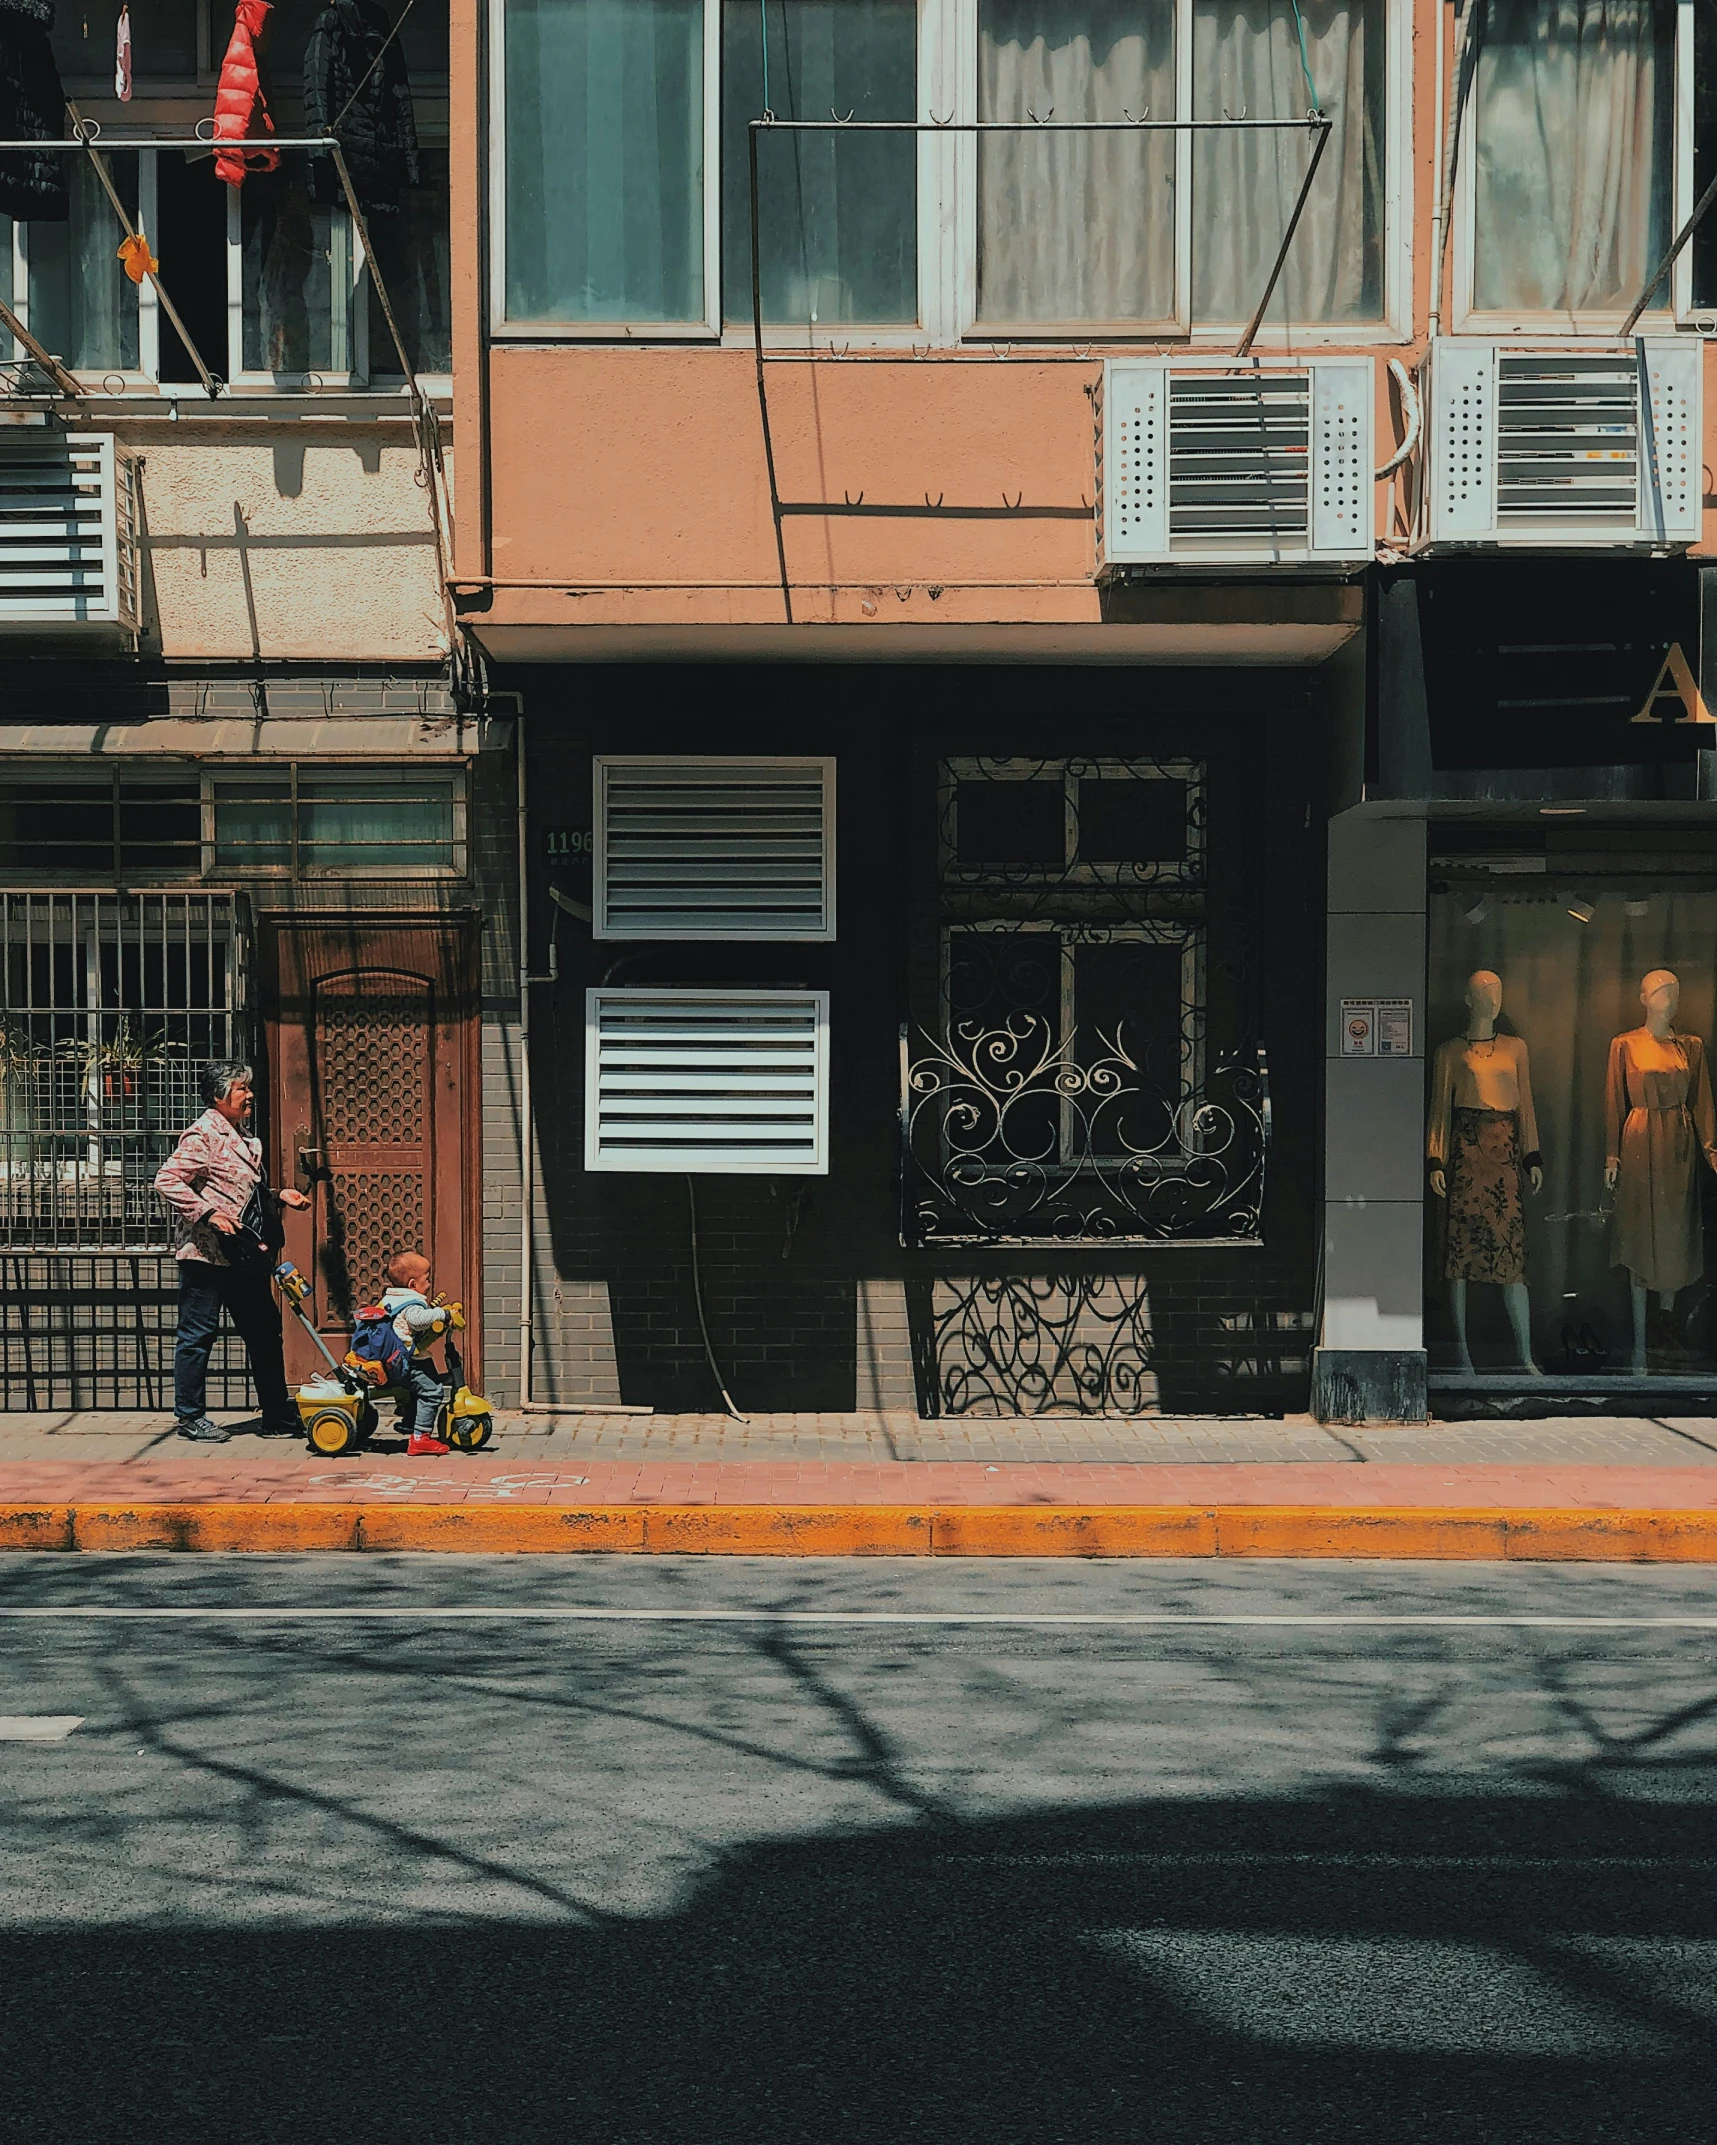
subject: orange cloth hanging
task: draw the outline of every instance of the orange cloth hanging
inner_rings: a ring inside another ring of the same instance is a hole
[[[117,256],[130,280],[140,286],[146,276],[158,272],[160,262],[152,255],[145,235],[139,232],[125,237],[117,250]]]
[[[237,0],[234,27],[221,68],[213,126],[215,141],[240,141],[257,134],[273,134],[275,130],[261,86],[256,50],[271,10],[271,0]],[[275,170],[279,163],[279,151],[273,148],[216,150],[215,165],[218,176],[229,185],[239,186],[248,170]]]

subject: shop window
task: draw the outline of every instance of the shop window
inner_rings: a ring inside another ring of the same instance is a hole
[[[333,770],[292,766],[212,779],[213,862],[216,872],[258,872],[296,876],[447,876],[464,869],[464,801],[461,777],[448,773],[421,774],[410,768]]]
[[[208,148],[160,145],[101,149],[132,222],[145,232],[197,356],[180,338],[148,282],[132,285],[116,259],[120,225],[86,153],[67,153],[70,215],[66,223],[30,222],[0,232],[0,285],[35,336],[74,369],[121,384],[141,378],[183,388],[200,383],[197,355],[216,378],[252,385],[342,387],[398,378],[401,366],[329,157],[283,149],[277,171],[249,173],[237,189],[221,181]],[[448,277],[447,13],[431,4],[404,11],[378,80],[388,79],[384,141],[367,155],[360,111],[341,128],[354,181],[413,371],[434,376],[451,371]],[[134,126],[143,102],[153,129],[187,136],[210,112],[232,14],[209,0],[172,0],[132,16],[134,102],[113,99],[116,0],[98,1],[58,15],[53,44],[69,98],[110,137]],[[306,115],[326,91],[312,34],[324,0],[276,0],[259,56],[277,133],[315,132]],[[345,75],[327,77],[343,95]]]
[[[1426,1319],[1433,1383],[1448,1392],[1573,1393],[1693,1384],[1706,1391],[1717,1356],[1717,1183],[1711,1163],[1717,1144],[1707,1056],[1717,1036],[1717,855],[1672,832],[1612,828],[1556,848],[1518,837],[1514,856],[1456,837],[1434,861],[1429,924]]]
[[[201,864],[200,790],[195,776],[123,775],[115,767],[88,773],[9,773],[0,792],[0,872],[104,880],[143,876],[196,876]]]

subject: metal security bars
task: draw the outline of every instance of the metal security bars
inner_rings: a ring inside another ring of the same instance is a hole
[[[152,1189],[153,1176],[184,1127],[200,1112],[199,1075],[209,1060],[246,1055],[246,937],[241,903],[232,894],[2,891],[0,906],[0,1406],[159,1405],[175,1284],[166,1209]],[[242,1368],[216,1362],[216,1401],[244,1399]]]

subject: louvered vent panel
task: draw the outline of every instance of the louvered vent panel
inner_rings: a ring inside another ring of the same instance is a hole
[[[591,990],[587,995],[586,1167],[595,1172],[782,1174],[827,1174],[828,995],[801,991],[717,991],[632,989]]]
[[[1647,487],[1647,530],[1659,542],[1696,543],[1701,534],[1703,460],[1700,437],[1700,381],[1703,353],[1699,340],[1680,341],[1655,340],[1647,346],[1650,435],[1648,462],[1656,483]]]
[[[1171,548],[1214,549],[1305,548],[1310,542],[1311,384],[1308,374],[1230,378],[1173,376],[1169,402],[1169,532]]]
[[[1164,457],[1168,387],[1168,369],[1160,363],[1116,362],[1106,368],[1102,416],[1104,539],[1107,554],[1119,560],[1157,555],[1165,549],[1167,492]]]
[[[712,759],[603,759],[596,761],[596,937],[634,939],[827,940],[834,936],[832,855],[833,761]]]
[[[1625,348],[1601,355],[1501,352],[1498,358],[1496,434],[1496,501],[1498,521],[1634,529],[1638,516],[1640,464],[1639,367],[1632,353]]]
[[[0,630],[132,626],[136,616],[136,568],[129,465],[116,456],[112,435],[84,435],[0,428]],[[122,516],[118,491],[123,481],[127,493]]]

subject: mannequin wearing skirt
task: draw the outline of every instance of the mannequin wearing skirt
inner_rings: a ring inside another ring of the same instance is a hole
[[[1496,1033],[1504,989],[1496,973],[1482,970],[1470,975],[1465,993],[1469,1016],[1463,1032],[1440,1045],[1433,1064],[1427,1144],[1428,1179],[1432,1193],[1446,1204],[1444,1269],[1462,1373],[1474,1371],[1467,1336],[1467,1284],[1473,1279],[1500,1285],[1522,1372],[1539,1375],[1531,1350],[1530,1305],[1525,1276],[1523,1176],[1535,1194],[1543,1183],[1527,1047],[1520,1037]]]
[[[1700,1156],[1717,1171],[1717,1117],[1703,1041],[1673,1028],[1681,990],[1674,972],[1655,969],[1643,978],[1639,995],[1645,1017],[1641,1026],[1611,1040],[1606,1088],[1606,1187],[1615,1195],[1611,1264],[1628,1269],[1632,1300],[1635,1374],[1648,1369],[1647,1322],[1651,1295],[1667,1315],[1677,1294],[1704,1271],[1698,1176]]]

